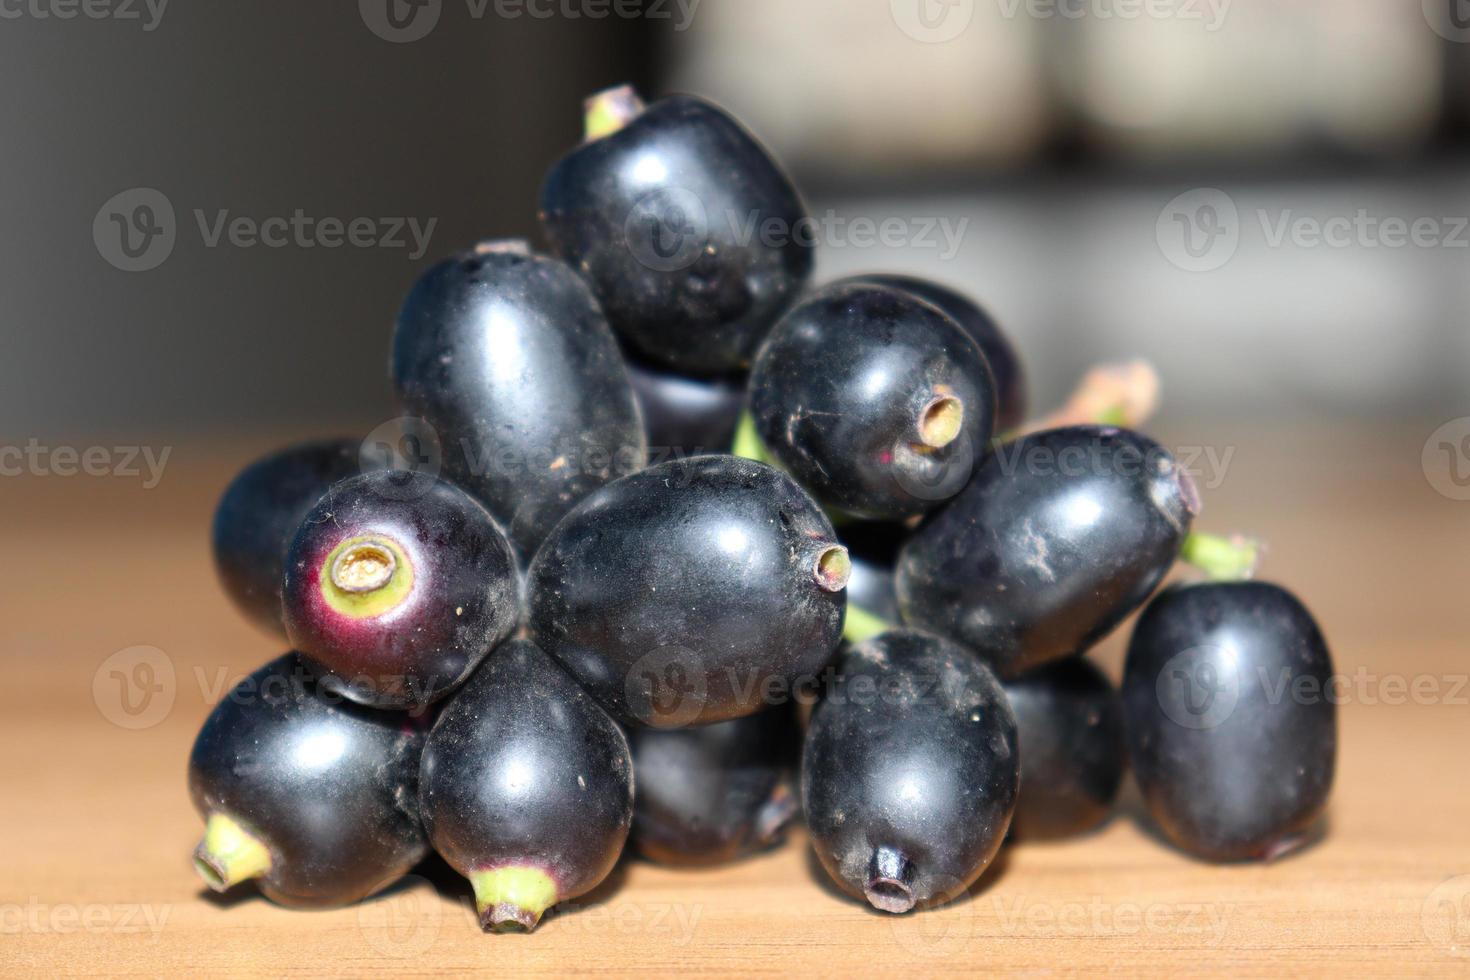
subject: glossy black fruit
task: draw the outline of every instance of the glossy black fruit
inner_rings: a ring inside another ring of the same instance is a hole
[[[340,439],[307,443],[280,450],[250,464],[231,481],[220,500],[213,519],[212,542],[215,567],[225,592],[247,618],[267,632],[285,638],[281,609],[281,586],[287,549],[301,521],[332,484],[361,472],[358,441]]]
[[[628,369],[645,424],[651,462],[655,464],[699,454],[728,452],[733,442],[735,431],[745,400],[744,379],[732,377],[701,379],[691,378],[658,369],[640,361],[629,359]]]
[[[823,503],[861,517],[892,520],[923,513],[963,489],[992,435],[996,395],[990,372],[978,345],[956,323],[932,305],[902,291],[878,285],[851,283],[826,288],[798,305],[776,325],[759,352],[750,378],[750,407],[755,426],[768,451]]]
[[[974,301],[947,286],[929,280],[903,275],[875,274],[856,277],[853,281],[871,282],[904,290],[936,306],[958,323],[979,345],[991,370],[996,385],[998,406],[995,428],[998,433],[1015,429],[1026,421],[1027,389],[1024,369],[1016,349],[991,316]]]
[[[521,556],[528,560],[547,532],[580,498],[612,479],[642,467],[646,448],[636,400],[616,342],[597,303],[581,278],[561,262],[530,254],[522,242],[489,243],[432,267],[414,286],[399,317],[393,343],[393,381],[405,410],[423,418],[436,430],[442,448],[444,472],[483,503],[501,521]]]
[[[731,456],[705,456],[656,466],[613,483],[584,500],[550,535],[533,563],[528,579],[530,626],[536,640],[624,721],[662,727],[712,723],[753,713],[825,666],[841,636],[849,562],[826,516],[792,480],[770,466]]]
[[[283,905],[306,907],[338,906],[360,900],[398,879],[428,852],[418,816],[417,778],[426,729],[411,716],[375,712],[322,690],[296,655],[285,655],[257,671],[232,690],[211,713],[195,741],[189,763],[189,788],[194,805],[207,822],[205,835],[194,855],[195,868],[209,886],[219,892],[252,878],[268,898]]]
[[[998,681],[976,657],[951,642],[912,630],[894,630],[851,647],[839,662],[835,681],[814,711],[806,737],[801,769],[803,804],[815,851],[829,874],[846,891],[884,911],[897,913],[956,897],[978,878],[1002,844],[1015,805],[1019,779],[1016,722]]]
[[[1242,582],[1194,585],[1166,590],[1143,612],[1129,648],[1123,689],[1124,711],[1134,775],[1155,822],[1175,844],[1196,856],[1217,861],[1269,859],[1299,846],[1325,808],[1334,774],[1337,741],[1332,662],[1324,638],[1309,612],[1288,591],[1266,583]]]
[[[354,477],[333,486],[304,520],[290,547],[283,588],[285,622],[292,645],[324,675],[324,683],[354,700],[379,707],[418,708],[447,694],[514,628],[518,614],[518,575],[510,545],[487,511],[465,493],[444,480],[425,481],[405,500],[396,473],[378,472]]]
[[[790,182],[761,146],[724,111],[696,97],[674,96],[645,107],[629,89],[617,89],[589,99],[588,141],[552,167],[541,195],[541,217],[555,252],[587,275],[614,327],[643,355],[678,371],[699,374],[720,374],[745,369],[765,333],[794,300],[811,273],[815,243],[804,208]]]
[[[779,842],[799,806],[790,782],[801,738],[790,706],[781,706],[757,714],[708,726],[671,730],[635,729],[628,734],[638,783],[632,839],[639,852],[652,860],[673,865],[712,865],[736,860]]]
[[[905,623],[952,637],[979,653],[1004,676],[1013,676],[1049,661],[1087,650],[1148,598],[1174,562],[1199,506],[1192,480],[1165,449],[1137,433],[1116,428],[1078,427],[1043,431],[998,447],[986,458],[965,490],[922,525],[903,549],[898,566],[897,589]]]
[[[1104,674],[1088,660],[1078,657],[1046,665],[1003,684],[1017,722],[1021,757],[1021,780],[1019,797],[1011,828],[1013,836],[1028,839],[1058,838],[1086,832],[1104,821],[1112,810],[1127,766],[1121,707],[1117,693]]]
[[[443,710],[430,735],[422,760],[420,797],[424,823],[434,848],[473,885],[481,925],[485,930],[534,929],[546,909],[585,894],[605,878],[618,859],[628,835],[633,811],[633,766],[625,736],[607,714],[547,655],[528,641],[514,640],[501,647]]]

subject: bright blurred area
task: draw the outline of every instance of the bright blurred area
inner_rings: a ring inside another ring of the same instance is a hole
[[[544,170],[578,138],[581,96],[628,79],[650,94],[698,92],[734,111],[796,175],[821,233],[820,279],[875,269],[926,275],[966,289],[987,305],[1023,348],[1039,403],[1058,402],[1090,363],[1145,355],[1159,365],[1172,417],[1439,420],[1462,414],[1470,371],[1470,4],[1462,0],[524,0],[424,0],[438,18],[423,36],[384,38],[369,8],[407,0],[364,0],[358,5],[169,6],[152,29],[123,22],[28,16],[0,21],[0,106],[4,356],[0,358],[0,434],[8,439],[89,432],[323,431],[391,417],[384,366],[391,320],[414,275],[436,257],[485,237],[536,236],[536,194]],[[428,248],[241,248],[209,243],[207,228],[220,217],[287,215],[433,219]],[[179,241],[167,262],[150,272],[124,273],[100,258],[91,233],[97,209],[117,191],[156,187],[179,213]]]

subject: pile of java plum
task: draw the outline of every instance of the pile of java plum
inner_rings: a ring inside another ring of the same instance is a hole
[[[596,888],[630,845],[649,860],[687,866],[730,862],[776,844],[800,814],[822,866],[843,891],[890,914],[949,902],[977,880],[1005,840],[1077,835],[1105,821],[1131,766],[1151,821],[1183,851],[1213,861],[1271,859],[1308,839],[1329,795],[1337,744],[1333,703],[1293,692],[1331,682],[1330,654],[1309,612],[1283,588],[1251,581],[1254,544],[1192,531],[1201,506],[1193,480],[1168,451],[1136,431],[1152,400],[1147,367],[1094,371],[1065,409],[1028,423],[1022,370],[1011,344],[975,303],[927,280],[874,274],[813,287],[813,243],[797,232],[808,219],[787,176],[732,117],[697,97],[672,97],[646,106],[626,87],[588,100],[586,141],[552,168],[540,203],[550,255],[518,242],[487,242],[434,266],[414,285],[395,324],[390,373],[409,427],[388,453],[371,439],[297,445],[252,464],[229,485],[214,519],[215,560],[230,597],[293,650],[256,671],[218,704],[194,744],[188,782],[206,828],[193,860],[204,881],[220,891],[248,880],[282,906],[331,906],[357,901],[392,883],[433,850],[469,881],[485,930],[533,929],[547,911]],[[1120,695],[1083,655],[1140,607]],[[1196,582],[1158,588],[1178,560]]]

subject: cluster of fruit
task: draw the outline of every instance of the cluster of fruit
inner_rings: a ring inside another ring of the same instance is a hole
[[[1023,372],[1011,344],[976,304],[932,282],[866,276],[807,291],[813,248],[795,236],[744,236],[741,229],[800,223],[803,206],[784,174],[737,122],[703,100],[679,96],[646,106],[625,88],[588,100],[588,140],[552,169],[541,206],[554,258],[509,241],[484,244],[431,268],[415,285],[396,323],[391,374],[405,411],[424,428],[408,468],[347,441],[298,446],[254,463],[227,488],[213,527],[216,562],[229,595],[294,650],[246,679],[212,711],[192,751],[189,788],[207,827],[194,863],[213,888],[253,879],[272,900],[299,907],[351,903],[387,885],[433,849],[471,882],[483,927],[533,929],[545,911],[595,888],[631,841],[649,859],[689,865],[728,861],[772,844],[802,811],[821,865],[850,894],[894,914],[955,898],[977,879],[1006,838],[1078,834],[1106,818],[1130,762],[1153,818],[1180,848],[1216,861],[1272,857],[1298,843],[1324,807],[1336,754],[1332,703],[1279,696],[1278,677],[1329,681],[1330,655],[1309,613],[1283,589],[1249,581],[1250,544],[1191,532],[1200,503],[1191,477],[1166,450],[1137,432],[1150,374],[1102,372],[1068,411],[1027,426]],[[1215,580],[1166,589],[1145,608],[1130,648],[1122,697],[1081,655],[1146,603],[1181,556]]]

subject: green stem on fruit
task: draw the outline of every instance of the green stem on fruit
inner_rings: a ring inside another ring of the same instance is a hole
[[[485,932],[530,931],[536,927],[544,913],[559,900],[555,882],[547,872],[538,867],[528,866],[508,866],[472,872],[468,876],[473,888],[480,925]]]
[[[742,412],[739,419],[731,451],[733,455],[763,463],[773,465],[772,457],[757,433],[753,417],[748,410]]]
[[[849,602],[846,608],[843,636],[848,642],[856,644],[896,628],[896,624],[891,623],[866,609]]]
[[[1253,577],[1260,557],[1261,547],[1259,542],[1240,535],[1222,536],[1193,532],[1185,540],[1180,553],[1181,560],[1203,572],[1210,580],[1220,582],[1243,581]]]
[[[194,852],[193,859],[195,870],[212,890],[222,892],[239,883],[265,874],[271,868],[271,856],[265,845],[245,830],[233,819],[223,813],[211,813],[207,820],[205,834]]]
[[[596,93],[585,101],[584,110],[585,141],[589,143],[607,137],[621,130],[644,112],[646,105],[631,85],[623,85]]]

